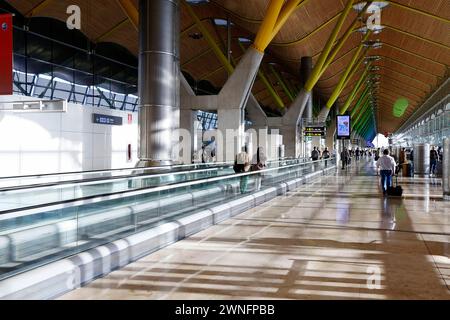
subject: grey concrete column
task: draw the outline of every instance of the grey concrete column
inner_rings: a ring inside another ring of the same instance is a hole
[[[140,50],[139,61],[140,133],[140,161],[138,166],[170,165],[172,161],[173,130],[175,129],[177,121],[174,121],[179,109],[180,101],[180,67],[179,56],[180,14],[179,0],[139,0],[139,7],[140,15],[139,34]]]
[[[264,55],[255,49],[250,48],[240,61],[234,72],[230,77],[218,96],[217,102],[218,124],[218,128],[217,151],[218,161],[234,161],[236,153],[240,152],[245,143],[245,108],[250,100],[254,112],[262,116],[257,122],[265,123],[266,117],[262,110],[258,110],[259,105],[256,100],[250,99],[252,88]]]
[[[302,85],[304,86],[308,80],[312,73],[313,69],[313,62],[312,57],[302,57],[301,60],[301,73]],[[313,117],[313,95],[311,95],[311,96],[307,103],[303,116],[303,118],[308,119],[312,119]]]
[[[182,137],[181,145],[182,149],[180,154],[176,157],[184,164],[190,164],[193,162],[193,158],[194,154],[198,153],[201,148],[198,144],[199,137],[198,130],[199,123],[197,117],[197,111],[192,110],[188,109],[180,109],[180,137]]]
[[[302,86],[304,86],[311,75],[313,68],[312,62],[312,57],[305,56],[301,58],[301,65],[300,74]],[[304,157],[308,157],[310,156],[314,146],[319,147],[320,141],[316,141],[319,139],[309,138],[303,137],[300,142],[300,149],[304,151],[302,152]],[[306,106],[302,115],[302,118],[311,120],[313,117],[313,94],[311,94],[307,102]],[[306,142],[305,139],[311,140]]]
[[[237,108],[229,109],[222,108],[217,110],[218,118],[218,127],[216,140],[217,142],[217,158],[218,162],[234,161],[236,154],[240,152],[245,143],[244,109]]]
[[[443,160],[442,158],[443,172],[442,180],[443,186],[444,200],[450,200],[450,160],[449,162],[450,156],[450,138],[445,138],[443,144]]]
[[[429,173],[430,167],[430,145],[428,144],[418,144],[414,145],[414,166],[415,174],[421,175],[425,175]]]

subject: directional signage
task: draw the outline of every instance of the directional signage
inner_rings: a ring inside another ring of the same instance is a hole
[[[97,124],[110,125],[122,126],[123,124],[123,119],[122,117],[110,116],[111,115],[95,114],[94,112],[93,117],[93,122]]]
[[[325,137],[326,133],[325,134],[326,130],[325,127],[305,127],[304,132],[304,136],[309,137]]]

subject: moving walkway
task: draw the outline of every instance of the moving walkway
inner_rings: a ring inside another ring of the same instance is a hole
[[[235,175],[230,171],[232,166],[219,170],[213,175],[209,174],[174,172],[172,176],[187,175],[191,178],[174,179],[165,184],[158,185],[161,174],[140,177],[136,181],[144,179],[157,179],[154,184],[129,184],[127,180],[124,189],[113,189],[85,194],[81,198],[78,194],[50,203],[43,203],[29,207],[0,211],[0,280],[66,257],[76,254],[155,227],[171,221],[179,221],[203,210],[224,204],[261,190],[269,189],[273,186],[296,180],[316,171],[323,170],[325,165],[324,161],[312,162],[304,162],[300,160],[285,160],[271,163],[266,170]],[[261,202],[277,194],[267,194],[254,199]],[[240,210],[252,207],[254,203],[242,202]],[[187,236],[190,232],[188,225],[184,230]],[[331,166],[335,159],[330,159],[327,164]],[[241,189],[244,183],[247,190]]]

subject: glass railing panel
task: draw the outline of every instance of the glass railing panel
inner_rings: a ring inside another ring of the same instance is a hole
[[[147,188],[115,194],[115,193],[72,201],[28,210],[0,214],[0,279],[7,277],[74,254],[124,237],[149,228],[190,215],[201,210],[239,198],[253,192],[274,186],[280,182],[298,178],[324,168],[325,161],[310,163],[297,163],[239,175],[213,176],[209,173],[202,179],[187,181],[165,186]],[[327,165],[331,166],[335,160],[329,159]]]

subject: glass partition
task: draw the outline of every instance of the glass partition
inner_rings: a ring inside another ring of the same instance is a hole
[[[309,173],[334,165],[335,159],[324,161],[297,163],[271,167],[262,171],[204,178],[155,187],[146,187],[120,192],[113,192],[96,196],[91,196],[33,208],[0,213],[0,280],[5,278],[42,265],[159,225],[170,221],[174,221],[204,209],[221,204],[276,185],[281,182],[302,177]]]

